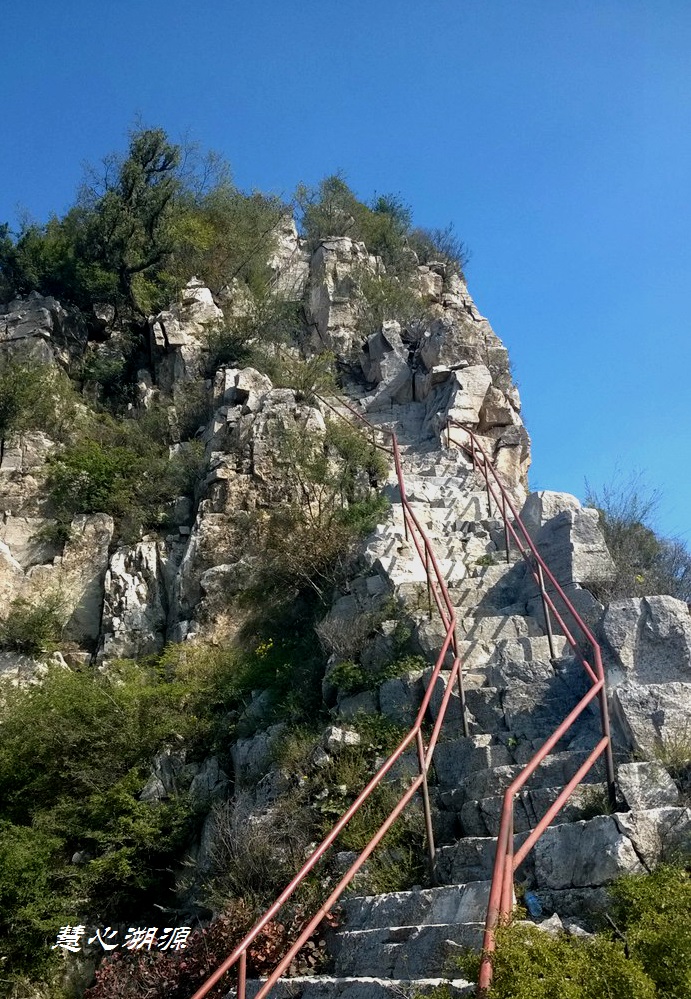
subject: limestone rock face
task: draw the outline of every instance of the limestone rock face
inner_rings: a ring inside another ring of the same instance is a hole
[[[349,357],[361,346],[355,333],[357,291],[359,276],[362,272],[376,273],[380,267],[378,259],[369,254],[364,244],[356,242],[347,237],[338,237],[322,241],[312,256],[306,303],[307,323],[314,328],[310,343],[314,350],[331,350]]]
[[[578,499],[570,494],[543,490],[528,494],[519,516],[533,538],[543,526],[554,517],[566,511],[576,512],[582,509],[582,505]]]
[[[206,330],[222,321],[224,312],[214,303],[210,290],[194,278],[185,287],[181,304],[159,314],[150,323],[151,344],[155,359],[157,383],[164,392],[171,392],[174,385],[199,378],[201,373],[202,339]]]
[[[159,558],[158,544],[153,541],[141,542],[131,549],[119,549],[112,557],[106,574],[101,646],[99,656],[105,659],[135,657],[159,651],[164,644],[166,623],[166,598]]]
[[[560,583],[575,583],[583,585],[602,583],[614,578],[615,568],[599,526],[597,510],[585,508],[567,508],[548,520],[537,533],[535,540],[544,559]]]
[[[611,683],[628,675],[638,683],[666,683],[674,681],[691,682],[691,615],[685,603],[670,596],[651,596],[642,598],[631,598],[611,601],[602,618],[601,633],[611,658],[610,669]]]
[[[4,312],[0,308],[0,350],[23,362],[54,363],[56,346],[54,336],[61,333],[67,322],[68,317],[65,310],[53,297],[44,297],[33,291],[26,299],[18,299],[9,303]]]
[[[0,616],[5,616],[13,599],[20,598],[36,604],[45,595],[57,596],[65,625],[63,633],[64,638],[93,644],[99,634],[104,577],[108,559],[108,551],[114,528],[113,518],[104,514],[79,515],[72,520],[70,535],[62,554],[45,563],[37,562],[39,555],[48,554],[39,542],[34,544],[32,536],[27,533],[30,521],[18,518],[19,524],[13,524],[14,517],[5,520],[6,537],[15,543],[19,554],[24,560],[26,568],[13,556],[8,546],[0,542],[0,593]]]
[[[303,298],[309,277],[310,263],[310,256],[304,245],[304,241],[299,238],[295,222],[290,214],[282,219],[276,234],[276,248],[268,263],[273,277],[272,286],[276,293],[290,301],[299,301]]]
[[[689,719],[691,715],[691,683],[673,682],[669,683],[641,685],[631,681],[616,686],[611,695],[611,712],[620,740],[625,748],[645,758],[654,758],[665,747],[683,752],[689,737]]]

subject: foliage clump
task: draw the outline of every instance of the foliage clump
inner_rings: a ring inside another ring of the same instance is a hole
[[[371,445],[363,434],[344,423],[329,421],[324,434],[308,434],[300,429],[279,428],[274,435],[274,458],[281,472],[282,486],[286,499],[272,507],[265,519],[256,525],[257,537],[256,543],[262,554],[264,585],[273,591],[308,587],[322,599],[327,586],[333,586],[342,573],[357,539],[374,528],[388,506],[386,499],[371,487],[382,476],[387,468],[381,452]],[[287,537],[291,538],[291,545],[284,544]]]
[[[633,475],[627,481],[617,480],[598,491],[587,486],[586,503],[598,510],[605,541],[616,566],[616,575],[613,581],[598,586],[597,595],[604,600],[660,594],[668,594],[685,601],[691,601],[691,553],[682,540],[660,536],[651,525],[659,500],[659,494],[646,488],[639,475]]]
[[[7,616],[0,624],[0,649],[17,652],[30,656],[37,656],[57,649],[63,626],[62,603],[59,594],[43,594],[40,603],[18,598],[11,603]]]
[[[331,237],[347,236],[354,240],[364,242],[370,253],[381,257],[388,271],[396,275],[410,274],[417,264],[419,251],[425,264],[432,260],[441,260],[460,273],[467,258],[465,247],[454,237],[452,228],[432,230],[414,229],[412,225],[412,211],[396,194],[376,195],[369,204],[358,199],[341,174],[336,173],[323,179],[315,189],[301,185],[296,192],[299,222],[309,245],[314,248],[321,240]]]
[[[57,368],[42,364],[23,362],[0,353],[0,449],[19,435],[34,430],[47,430],[53,438],[60,438],[74,418],[77,402],[77,398],[69,379],[64,373]]]
[[[171,450],[171,431],[165,411],[153,410],[138,419],[117,420],[105,412],[88,412],[75,425],[66,444],[49,457],[47,483],[50,500],[59,523],[67,526],[76,514],[106,513],[116,518],[119,538],[128,541],[136,541],[143,529],[157,529],[166,526],[166,507],[176,496],[193,494],[196,479],[204,461],[203,446],[195,441],[186,442]]]
[[[138,319],[163,308],[195,273],[216,292],[235,278],[251,283],[265,278],[275,230],[286,209],[279,199],[258,193],[244,194],[233,185],[227,167],[215,156],[200,160],[195,151],[171,142],[162,128],[137,128],[132,131],[126,155],[108,155],[101,171],[93,171],[81,188],[76,204],[61,218],[54,216],[44,225],[26,222],[14,235],[7,224],[0,227],[0,296],[4,301],[36,291],[56,297],[90,314],[95,302],[113,306],[120,317]]]
[[[549,934],[533,926],[521,923],[502,928],[497,933],[497,948],[492,956],[493,980],[487,999],[598,999],[605,995],[619,999],[686,999],[691,993],[691,879],[684,867],[663,865],[650,874],[623,876],[610,887],[611,904],[607,929],[589,938]],[[480,959],[478,954],[468,954],[462,960],[463,971],[476,980]]]

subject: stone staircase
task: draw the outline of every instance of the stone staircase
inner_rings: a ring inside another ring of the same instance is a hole
[[[330,975],[282,979],[271,995],[323,999],[372,999],[424,995],[443,982],[454,996],[474,995],[474,984],[460,979],[456,959],[462,949],[481,945],[504,791],[587,690],[583,669],[562,637],[555,635],[556,658],[552,659],[541,621],[528,614],[519,593],[523,569],[513,558],[506,563],[503,526],[490,515],[481,479],[459,452],[442,450],[433,438],[424,436],[424,407],[400,407],[400,419],[376,415],[371,419],[385,429],[395,428],[400,443],[408,501],[431,541],[456,610],[471,734],[462,738],[458,694],[453,692],[434,761],[433,797],[437,846],[433,887],[366,897],[346,897],[342,904],[343,922],[329,939]],[[607,811],[603,770],[596,765],[517,872],[515,883],[536,893],[545,914],[558,913],[566,925],[574,917],[587,922],[589,910],[603,906],[605,884],[623,870],[644,870],[646,849],[639,834]],[[584,714],[533,775],[515,802],[515,847],[521,844],[601,737],[596,710]],[[395,593],[415,606],[426,593],[425,574],[412,543],[405,538],[398,486],[390,483],[391,515],[370,540],[364,559],[370,571],[384,577]],[[423,611],[414,611],[417,643],[433,662],[443,641],[442,625]],[[433,720],[437,716],[446,683],[443,672],[429,704]],[[250,997],[261,983],[247,983]]]

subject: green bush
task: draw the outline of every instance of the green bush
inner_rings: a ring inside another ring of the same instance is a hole
[[[220,366],[253,364],[266,371],[266,360],[276,355],[277,348],[296,342],[304,325],[301,303],[289,301],[272,293],[268,286],[264,286],[253,295],[249,295],[246,307],[240,314],[231,316],[222,326],[209,329],[206,335],[206,347],[207,351],[206,372],[210,378]]]
[[[398,197],[392,195],[378,196],[370,207],[355,196],[341,175],[337,174],[324,178],[317,187],[310,189],[301,184],[296,193],[296,200],[302,230],[310,246],[315,247],[321,240],[331,237],[346,236],[365,243],[370,252],[381,256],[387,266],[397,271],[404,272],[411,270],[416,260],[407,247],[406,237],[411,225],[411,211]]]
[[[211,709],[224,685],[213,664],[181,667],[167,679],[165,665],[141,666],[124,663],[103,674],[51,668],[41,685],[22,689],[4,688],[0,713],[0,816],[7,832],[2,848],[7,852],[0,867],[0,935],[14,971],[25,970],[47,950],[59,926],[80,918],[114,923],[145,914],[172,891],[172,865],[192,831],[194,818],[185,796],[175,796],[154,806],[138,799],[149,776],[152,758],[164,747],[185,743],[191,755],[202,754],[214,739],[214,722]],[[76,852],[84,858],[78,865],[70,862]]]
[[[358,538],[374,528],[389,504],[385,498],[371,489],[369,478],[383,468],[379,452],[368,444],[358,430],[335,429],[330,425],[324,438],[303,433],[300,429],[278,429],[273,439],[273,454],[285,501],[274,505],[266,518],[256,522],[254,544],[260,559],[264,585],[273,592],[309,588],[322,598],[326,587],[332,587],[344,568]],[[291,545],[285,545],[285,537],[291,537]]]
[[[418,338],[434,316],[430,308],[405,277],[401,278],[392,274],[373,275],[367,271],[362,271],[357,280],[361,296],[357,302],[356,313],[357,330],[363,339],[380,330],[383,322],[395,319],[412,338]]]
[[[24,363],[6,357],[0,353],[0,448],[15,435],[34,430],[42,430],[54,439],[61,439],[75,414],[76,400],[70,381],[64,373],[56,368],[34,363]]]
[[[651,874],[625,877],[617,881],[610,890],[613,902],[612,916],[618,928],[625,936],[627,948],[632,961],[639,962],[657,988],[657,995],[665,999],[686,999],[691,993],[691,878],[684,868],[664,865]]]
[[[442,261],[449,268],[461,276],[470,256],[468,249],[461,239],[454,233],[453,223],[445,228],[428,229],[416,228],[408,235],[408,242],[411,248],[415,252],[420,264],[428,264],[435,261]]]
[[[686,601],[691,601],[691,553],[681,540],[661,537],[650,525],[659,501],[659,493],[647,489],[640,476],[636,474],[623,481],[620,476],[598,491],[586,484],[586,504],[597,509],[606,543],[616,567],[615,579],[596,587],[596,596],[605,601],[621,598],[660,594],[668,594]]]
[[[684,867],[660,866],[652,874],[623,876],[609,888],[611,903],[607,930],[589,939],[575,938],[562,933],[554,936],[530,925],[518,924],[497,931],[497,948],[492,956],[493,980],[488,999],[600,999],[603,995],[622,999],[686,999],[691,993],[691,879]],[[463,972],[476,981],[480,962],[479,954],[468,954],[460,961]]]
[[[166,438],[171,436],[166,417],[161,411],[155,411],[138,420],[116,420],[106,414],[91,414],[73,435],[72,441],[50,457],[47,483],[52,504],[59,521],[67,525],[76,514],[106,513],[116,517],[119,537],[127,541],[137,540],[142,529],[166,527],[165,506],[178,495],[192,495],[197,477],[203,464],[203,446],[195,441],[184,444],[171,456]]]
[[[41,602],[33,604],[26,600],[19,598],[12,602],[7,617],[0,624],[0,649],[15,651],[30,656],[37,656],[57,649],[63,628],[62,603],[58,594],[42,594]]]
[[[492,957],[493,979],[488,999],[601,999],[605,996],[615,999],[655,999],[658,993],[640,962],[627,957],[623,943],[603,937],[586,940],[559,935],[554,937],[532,926],[518,925],[498,930],[497,948]],[[479,955],[473,954],[463,959],[461,965],[464,974],[476,982],[479,969]]]

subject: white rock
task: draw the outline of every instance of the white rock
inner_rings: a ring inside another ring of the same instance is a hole
[[[654,761],[620,764],[617,769],[617,783],[630,809],[646,809],[678,804],[679,792],[671,776],[660,763]]]

